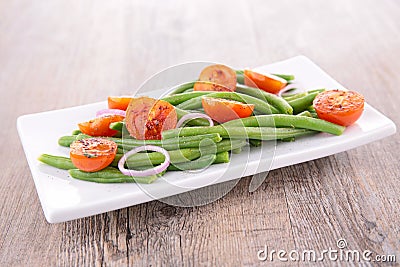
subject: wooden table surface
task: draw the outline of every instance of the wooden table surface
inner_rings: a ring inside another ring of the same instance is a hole
[[[309,162],[272,171],[257,192],[248,193],[250,178],[242,178],[238,185],[226,196],[208,205],[190,208],[175,207],[156,201],[65,223],[51,224],[46,222],[16,129],[16,118],[21,115],[101,101],[107,96],[132,93],[148,77],[166,67],[183,62],[199,60],[221,62],[234,66],[259,66],[302,54],[314,61],[341,83],[364,94],[368,102],[394,121],[398,125],[400,121],[400,2],[396,0],[262,1],[173,1],[35,1],[17,0],[0,2],[0,71],[1,109],[0,214],[0,266],[108,265],[113,266],[241,266],[266,265],[272,262],[259,262],[256,253],[266,245],[271,249],[298,250],[312,249],[318,251],[336,247],[337,240],[344,237],[350,250],[370,250],[375,254],[395,254],[400,262],[400,199],[399,174],[400,138],[398,134],[352,150]],[[347,263],[326,261],[317,265],[343,264]],[[288,262],[300,266],[303,262]],[[278,266],[284,263],[274,260]]]

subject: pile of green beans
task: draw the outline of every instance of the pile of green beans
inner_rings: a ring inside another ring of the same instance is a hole
[[[229,163],[229,151],[240,148],[246,145],[246,140],[221,140],[218,134],[204,135],[219,138],[215,144],[213,139],[203,139],[208,141],[208,145],[204,146],[199,145],[198,148],[188,148],[172,150],[169,151],[171,165],[167,169],[168,171],[187,170],[202,169],[212,164]],[[156,180],[161,175],[154,175],[146,177],[132,177],[124,175],[116,168],[120,159],[124,154],[117,154],[110,167],[100,171],[94,172],[86,172],[78,170],[73,164],[70,158],[45,154],[39,156],[38,160],[48,165],[61,169],[68,170],[71,177],[82,180],[100,183],[120,183],[127,182],[150,183]],[[150,168],[161,163],[166,159],[163,154],[156,152],[140,153],[129,156],[125,164],[130,168]],[[74,136],[64,136],[63,139],[71,140]],[[133,142],[139,140],[130,140]]]
[[[143,145],[153,145],[162,147],[168,151],[170,158],[170,165],[166,171],[192,170],[205,168],[212,164],[226,163],[230,161],[230,153],[241,153],[243,147],[249,144],[254,147],[261,146],[263,142],[271,140],[292,141],[301,136],[323,132],[338,135],[343,133],[345,127],[319,119],[312,105],[314,98],[325,89],[319,89],[293,94],[283,94],[282,97],[266,92],[262,90],[244,85],[244,76],[243,71],[237,71],[237,83],[236,92],[192,91],[196,81],[182,84],[172,89],[170,93],[161,99],[175,106],[178,119],[192,112],[202,112],[202,97],[209,97],[226,99],[254,105],[254,111],[253,116],[234,120],[218,125],[210,126],[206,119],[200,118],[190,120],[184,127],[163,131],[161,140],[137,140],[129,136],[119,137],[103,137],[116,143],[118,150],[114,160],[109,167],[97,172],[86,172],[76,169],[70,158],[46,154],[42,154],[38,160],[48,165],[61,169],[68,170],[71,177],[86,181],[101,183],[151,183],[164,173],[143,177],[133,177],[122,174],[117,167],[119,161],[126,152]],[[131,155],[125,162],[125,167],[141,170],[151,168],[164,162],[165,157],[162,153],[145,151]],[[81,133],[79,130],[74,130],[72,134],[60,137],[57,143],[61,146],[68,147],[76,140],[92,137]],[[119,131],[119,136],[127,132],[124,122],[110,123],[110,128]],[[274,74],[290,82],[294,79],[294,75]]]
[[[43,154],[39,156],[38,160],[48,165],[61,169],[68,170],[72,178],[100,183],[118,183],[127,182],[150,183],[156,180],[161,175],[155,175],[147,177],[132,177],[124,175],[117,169],[118,162],[124,153],[135,147],[146,145],[156,145],[164,148],[169,152],[171,164],[166,171],[188,170],[201,169],[213,164],[225,163],[229,162],[229,151],[239,149],[247,144],[246,140],[233,140],[225,139],[224,141],[218,133],[212,133],[172,139],[152,140],[137,140],[129,137],[127,138],[103,137],[118,144],[118,152],[115,157],[109,168],[95,172],[86,172],[78,170],[73,164],[70,158],[66,157]],[[163,153],[153,152],[148,153],[139,153],[129,156],[125,165],[131,168],[139,168],[137,169],[149,168],[162,163],[165,159]],[[58,141],[59,145],[68,147],[76,140],[92,137],[81,133],[78,131],[73,131],[74,135],[64,136],[60,137]]]

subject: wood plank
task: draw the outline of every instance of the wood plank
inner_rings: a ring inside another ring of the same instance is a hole
[[[301,250],[308,249],[321,250],[335,247],[338,238],[345,238],[349,249],[370,250],[377,254],[395,254],[400,258],[400,201],[398,152],[400,148],[400,138],[398,134],[380,141],[329,157],[272,171],[261,187],[253,193],[248,192],[250,177],[244,178],[224,197],[210,204],[198,207],[176,207],[156,201],[65,223],[49,225],[45,220],[17,134],[15,122],[18,115],[101,101],[108,95],[128,94],[136,90],[146,78],[166,67],[183,62],[196,60],[222,62],[236,67],[261,65],[301,54],[308,56],[346,87],[362,92],[369,103],[400,124],[398,86],[400,79],[396,72],[400,67],[399,2],[391,0],[316,1],[231,1],[228,6],[222,1],[205,1],[189,3],[178,1],[83,1],[76,3],[61,0],[34,2],[18,0],[0,3],[0,89],[3,95],[0,99],[1,133],[0,190],[0,266],[61,266],[65,265],[158,266],[250,266],[268,264],[257,259],[257,251],[267,245],[269,249]],[[202,190],[179,197],[185,199],[223,190],[223,186]],[[316,265],[345,264],[325,262]],[[279,266],[284,265],[276,259],[272,262]],[[288,262],[290,266],[303,264]]]

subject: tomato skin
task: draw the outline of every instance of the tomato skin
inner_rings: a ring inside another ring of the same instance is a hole
[[[96,137],[99,136],[108,136],[110,137],[115,135],[119,132],[118,131],[110,129],[109,126],[111,123],[121,121],[125,118],[124,117],[119,115],[109,115],[107,116],[99,117],[86,122],[79,123],[78,126],[81,132],[88,135]]]
[[[175,108],[168,102],[147,97],[133,98],[127,109],[125,121],[127,128],[131,136],[139,140],[161,140],[161,134],[163,130],[175,129],[177,122],[177,114]]]
[[[219,123],[223,123],[232,120],[251,116],[254,109],[254,104],[246,104],[236,101],[223,99],[207,97],[202,97],[202,105],[206,114]]]
[[[108,108],[111,109],[115,109],[126,110],[129,104],[132,99],[132,97],[125,97],[113,96],[109,96],[108,99]]]
[[[98,171],[105,168],[111,164],[114,159],[117,152],[117,144],[114,142],[106,139],[100,138],[89,138],[87,139],[77,140],[72,143],[70,147],[70,158],[73,164],[79,169],[83,171],[89,172],[93,172]]]
[[[198,81],[197,81],[194,86],[193,90],[196,91],[219,91],[234,92],[234,90],[229,89],[231,88],[226,87],[223,85],[212,82]]]
[[[244,79],[245,85],[252,87],[256,87],[260,89],[270,93],[277,94],[281,90],[287,85],[287,81],[281,78],[274,75],[268,74],[262,74],[245,68],[244,73]]]
[[[349,126],[356,122],[362,114],[364,107],[364,98],[360,93],[353,91],[345,91],[336,89],[334,90],[329,90],[321,93],[317,95],[313,102],[313,106],[315,109],[319,118],[330,122],[344,126]]]
[[[214,64],[216,65],[211,65],[204,68],[200,74],[199,78],[199,82],[196,82],[194,86],[194,91],[236,91],[236,72],[229,67],[221,64]]]

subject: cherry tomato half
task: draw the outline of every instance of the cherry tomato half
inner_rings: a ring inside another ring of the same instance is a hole
[[[203,97],[202,100],[202,105],[206,114],[216,121],[222,123],[232,120],[251,116],[254,109],[254,104],[246,104],[236,101],[217,98]]]
[[[110,129],[109,127],[111,123],[121,121],[125,118],[124,117],[119,115],[106,115],[108,116],[98,117],[96,118],[87,122],[83,122],[78,124],[78,126],[81,132],[88,135],[97,137],[98,136],[112,136],[117,135],[118,131]]]
[[[70,158],[73,164],[79,169],[83,171],[89,172],[93,172],[98,171],[105,168],[111,164],[114,159],[117,152],[117,144],[114,142],[106,139],[100,138],[89,138],[87,139],[77,140],[72,143],[70,147]]]
[[[113,96],[109,96],[108,99],[108,108],[111,109],[115,109],[126,110],[129,104],[132,99],[132,97],[125,97]]]
[[[287,81],[277,76],[270,74],[262,74],[245,68],[244,73],[244,81],[247,86],[256,87],[260,89],[270,93],[277,94],[281,90],[287,85]]]
[[[313,102],[313,105],[316,111],[319,118],[330,122],[344,126],[348,126],[354,123],[361,115],[363,111],[364,107],[364,97],[357,92],[353,91],[345,91],[336,89],[334,90],[329,90],[321,93],[317,95]]]
[[[219,64],[214,64],[216,65],[211,65],[204,68],[200,74],[199,78],[199,82],[196,82],[194,86],[194,91],[236,91],[236,73],[234,70],[227,66]]]
[[[175,108],[168,102],[147,97],[140,97],[138,98],[133,98],[128,107],[126,113],[125,123],[130,135],[137,139],[142,140],[156,139],[160,141],[162,131],[175,128],[177,123],[177,114]]]

